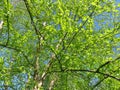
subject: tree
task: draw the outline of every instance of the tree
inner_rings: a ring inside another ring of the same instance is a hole
[[[120,5],[117,1],[111,0],[5,0],[0,2],[0,17],[4,22],[3,28],[1,29],[0,44],[0,88],[7,90],[40,90],[90,90],[94,89],[97,90],[101,89],[106,90],[120,90],[120,63],[119,48],[120,40],[119,36],[120,30],[120,23],[119,25],[120,18],[119,14]]]

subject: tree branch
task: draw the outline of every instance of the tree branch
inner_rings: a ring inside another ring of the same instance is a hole
[[[8,45],[10,36],[9,35],[9,31],[10,27],[9,22],[9,12],[8,14],[9,10],[9,1],[7,0],[7,26],[8,30],[7,28],[8,34],[6,45]]]
[[[104,80],[108,78],[108,76],[106,76],[96,84],[93,86],[93,89],[103,82]],[[115,73],[116,71],[120,69],[120,67],[116,68],[118,69],[112,71],[111,74]]]
[[[30,10],[30,7],[27,0],[23,0],[27,9],[28,13],[30,17],[32,26],[33,26],[37,36],[38,34],[39,36],[39,33],[42,38],[42,34],[38,31],[36,26],[34,22],[32,14]]]
[[[0,46],[8,49],[14,50],[18,52],[21,52],[24,57],[31,66],[33,66],[33,64],[31,64],[28,58],[28,56],[26,56],[24,52],[22,50],[9,46],[3,45],[5,44],[0,44]]]
[[[116,61],[116,60],[120,59],[120,56],[115,59],[110,61],[108,61],[106,62],[100,66],[98,68],[96,71],[97,72],[102,68],[107,65],[111,63]]]
[[[86,72],[95,73],[108,77],[109,77],[118,81],[120,81],[120,78],[118,78],[109,74],[103,73],[98,71],[96,72],[96,70],[91,70],[79,69],[67,69],[63,71],[52,71],[48,73],[57,72],[55,73],[64,72]]]

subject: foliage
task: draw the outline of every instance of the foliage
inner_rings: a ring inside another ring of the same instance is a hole
[[[0,3],[0,19],[4,21],[3,27],[0,31],[0,89],[10,90],[68,90],[120,90],[120,58],[119,54],[120,50],[119,48],[120,40],[120,11],[120,4],[113,0],[2,0]]]

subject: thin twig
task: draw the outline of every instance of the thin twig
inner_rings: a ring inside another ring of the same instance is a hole
[[[93,86],[93,89],[103,82],[105,80],[110,77],[106,76],[96,84]],[[116,68],[118,69],[112,71],[111,74],[116,73],[114,72],[118,72],[116,71],[120,69],[120,67]]]
[[[120,78],[118,78],[109,74],[108,74],[101,72],[96,72],[96,70],[91,70],[79,69],[67,69],[63,71],[57,70],[59,71],[55,70],[57,71],[52,71],[48,73],[57,72],[55,73],[64,72],[86,72],[95,73],[105,76],[112,78],[118,81],[120,81]]]
[[[20,53],[21,52],[24,57],[31,66],[33,66],[33,64],[31,64],[28,58],[28,56],[26,56],[24,52],[21,50],[20,49],[9,46],[3,45],[5,44],[0,44],[0,46],[8,49],[14,50]]]
[[[97,72],[102,68],[107,65],[111,63],[116,61],[116,60],[120,59],[120,56],[119,56],[113,60],[105,62],[105,63],[98,67],[99,68],[95,71]]]
[[[7,0],[7,26],[8,30],[7,28],[8,35],[6,45],[8,45],[10,36],[9,35],[9,31],[10,27],[9,22],[9,12],[8,14],[9,10],[9,0]]]

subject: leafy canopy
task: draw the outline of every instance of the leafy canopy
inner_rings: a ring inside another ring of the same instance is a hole
[[[28,89],[33,90],[66,90],[91,90],[95,89],[96,90],[100,89],[105,90],[116,90],[120,89],[120,64],[119,55],[120,49],[119,44],[120,38],[120,5],[117,1],[111,0],[2,0],[0,3],[0,19],[4,21],[3,27],[0,31],[0,88],[5,89],[14,90],[24,90]]]

